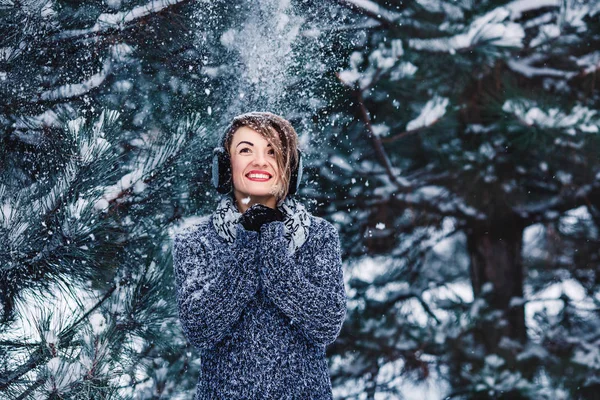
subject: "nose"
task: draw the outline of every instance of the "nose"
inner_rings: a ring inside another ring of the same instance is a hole
[[[256,155],[254,159],[254,163],[255,165],[266,166],[267,164],[265,155],[260,152],[256,152]]]

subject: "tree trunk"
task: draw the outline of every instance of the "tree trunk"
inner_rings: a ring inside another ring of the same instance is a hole
[[[487,301],[493,312],[497,310],[499,318],[481,326],[484,342],[489,354],[493,353],[506,355],[498,345],[503,336],[525,344],[526,338],[526,331],[524,313],[524,305],[517,301],[511,307],[511,299],[523,299],[523,292],[522,237],[524,229],[524,222],[516,216],[506,214],[501,218],[494,218],[493,222],[489,222],[471,227],[468,234],[467,244],[470,257],[470,271],[473,289],[475,297],[483,296]],[[488,283],[492,285],[489,293],[483,293],[484,286]]]

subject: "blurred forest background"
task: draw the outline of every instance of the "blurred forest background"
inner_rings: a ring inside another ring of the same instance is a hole
[[[234,115],[255,110],[275,112],[289,119],[298,131],[305,157],[305,173],[299,196],[312,213],[333,222],[340,232],[349,309],[340,337],[327,350],[335,399],[600,399],[600,134],[599,130],[600,2],[593,0],[317,0],[1,0],[0,13],[0,397],[4,399],[189,399],[194,395],[200,356],[182,335],[177,315],[169,236],[215,209],[217,194],[210,184],[210,156],[219,136]]]

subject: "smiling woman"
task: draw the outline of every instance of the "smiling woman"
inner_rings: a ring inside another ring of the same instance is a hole
[[[233,185],[233,192],[240,212],[244,212],[254,204],[262,204],[274,209],[283,186],[280,181],[280,176],[276,152],[272,145],[261,134],[246,126],[241,126],[233,135],[229,151],[231,162]],[[246,203],[243,199],[251,200]]]
[[[229,192],[230,184],[234,184],[232,194],[235,198],[239,211],[243,212],[254,204],[262,204],[273,208],[289,194],[295,194],[301,177],[301,154],[298,148],[297,134],[291,124],[283,118],[271,113],[262,113],[254,112],[237,116],[225,133],[223,143],[223,150],[227,153],[222,155],[222,163],[226,167],[243,169],[235,171],[223,169],[227,178],[233,177],[233,182],[222,182],[215,185],[221,193]],[[261,188],[269,188],[270,197],[263,193],[249,193],[244,190],[249,188],[245,184],[248,179],[247,174],[253,169],[273,175]],[[242,197],[248,199],[247,203],[241,202]],[[270,202],[261,202],[269,198]]]
[[[222,196],[214,213],[198,226],[174,238],[173,261],[176,280],[179,315],[185,336],[202,353],[201,374],[197,383],[196,399],[332,399],[331,383],[324,348],[337,338],[346,315],[346,303],[339,236],[335,227],[324,219],[311,215],[300,202],[291,197],[297,190],[302,171],[301,154],[297,148],[297,134],[288,121],[271,113],[250,113],[236,117],[222,139],[223,147],[215,149],[213,164],[213,184]]]

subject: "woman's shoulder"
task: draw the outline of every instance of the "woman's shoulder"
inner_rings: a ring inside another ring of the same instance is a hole
[[[316,236],[320,237],[332,235],[338,235],[338,231],[336,227],[330,222],[324,218],[310,214],[309,213],[310,223],[310,228],[311,236]]]
[[[191,217],[186,219],[176,227],[173,230],[173,236],[172,234],[173,241],[184,242],[200,237],[205,237],[212,222],[212,214],[198,217]]]

